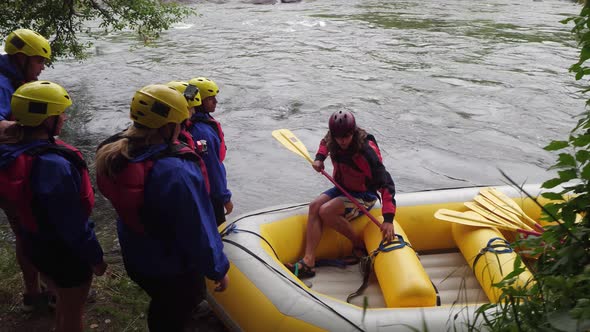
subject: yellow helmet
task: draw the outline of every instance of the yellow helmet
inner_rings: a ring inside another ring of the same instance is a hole
[[[130,117],[133,121],[150,128],[159,128],[169,123],[181,123],[189,117],[188,104],[183,95],[174,88],[161,84],[147,85],[136,92],[131,103],[130,113]]]
[[[59,85],[55,83],[47,81],[34,81],[22,85],[16,90],[12,96],[11,103],[11,110],[16,122],[24,126],[36,127],[40,125],[45,119],[62,114],[72,103],[70,97],[65,89]]]
[[[5,52],[8,54],[22,53],[28,56],[40,56],[50,60],[51,56],[51,48],[48,40],[36,32],[28,29],[18,29],[9,34],[6,38],[5,43]]]
[[[197,86],[201,95],[201,99],[203,100],[208,97],[213,96],[215,96],[219,93],[219,89],[215,82],[207,78],[203,77],[192,78],[188,83]]]
[[[166,85],[175,89],[184,95],[187,100],[189,107],[194,107],[199,106],[202,104],[200,95],[199,90],[196,86],[182,81],[170,81]]]

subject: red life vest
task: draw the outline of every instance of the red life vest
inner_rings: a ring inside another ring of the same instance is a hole
[[[195,144],[194,140],[192,136],[188,131],[183,129],[183,130],[180,131],[178,138],[178,140],[186,145],[193,150],[195,150]]]
[[[206,140],[193,141],[194,140],[191,134],[188,130],[182,129],[179,134],[178,138],[179,142],[183,143],[193,150],[200,156],[201,156],[207,152],[207,144]],[[187,127],[192,124],[188,119],[187,121]]]
[[[13,161],[4,168],[0,170],[0,196],[4,202],[5,207],[12,209],[18,217],[19,225],[25,230],[31,232],[36,232],[39,228],[39,220],[36,220],[34,211],[37,209],[33,205],[33,194],[30,181],[32,168],[35,161],[40,155],[51,153],[57,154],[65,158],[77,168],[81,177],[80,202],[86,212],[87,216],[90,216],[94,203],[94,193],[88,172],[87,166],[79,150],[57,139],[55,144],[51,144],[36,146],[32,147],[21,154]]]
[[[112,204],[122,221],[134,232],[140,234],[146,234],[146,226],[144,223],[143,208],[144,199],[145,181],[156,161],[168,157],[175,157],[192,161],[198,164],[204,179],[207,191],[210,191],[207,172],[205,165],[200,156],[193,150],[187,146],[177,144],[171,149],[167,149],[159,153],[154,154],[144,161],[138,162],[127,162],[125,166],[116,175],[114,179],[102,174],[97,174],[97,184],[99,189],[102,193]],[[122,139],[121,134],[117,134],[99,145],[99,149],[104,145]]]
[[[370,164],[365,155],[366,151],[361,151],[352,155],[346,152],[334,155],[331,155],[333,167],[333,178],[346,189],[350,191],[363,192],[376,189],[374,188],[369,188],[369,184],[373,176]],[[378,147],[372,135],[368,135],[367,140],[367,145],[362,148],[365,149],[371,149],[377,154],[379,161],[383,161]]]
[[[227,147],[225,142],[224,135],[220,122],[219,122],[209,115],[207,119],[201,118],[196,118],[196,121],[204,123],[210,125],[216,132],[220,140],[220,144],[218,153],[219,155],[219,161],[222,163],[226,157]],[[187,128],[192,128],[193,122],[189,120],[187,123]]]

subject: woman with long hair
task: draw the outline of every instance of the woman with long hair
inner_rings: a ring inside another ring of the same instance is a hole
[[[96,156],[97,184],[100,190],[111,202],[118,214],[117,224],[119,240],[127,273],[151,298],[148,313],[148,324],[150,331],[183,331],[192,312],[206,296],[204,276],[218,283],[216,291],[223,291],[227,287],[229,263],[223,251],[223,245],[216,227],[214,214],[207,190],[207,178],[203,174],[201,160],[193,150],[177,141],[181,125],[189,116],[188,105],[184,96],[174,88],[164,85],[149,85],[136,92],[132,100],[130,114],[133,124],[126,130],[109,138],[99,146]]]
[[[356,199],[356,203],[364,206],[366,210],[370,210],[378,199],[382,200],[383,221],[381,228],[384,240],[391,241],[393,234],[393,221],[396,209],[395,194],[395,186],[392,178],[382,163],[380,152],[374,137],[361,128],[357,127],[354,115],[348,111],[336,111],[329,118],[329,131],[321,141],[312,166],[316,171],[321,172],[324,168],[324,161],[329,155],[333,165],[333,179]],[[363,255],[366,251],[362,237],[356,235],[349,222],[363,212],[345,195],[336,186],[324,192],[311,202],[309,206],[306,235],[305,256],[295,263],[287,264],[288,268],[300,278],[309,278],[315,276],[315,250],[318,245],[325,227],[333,228],[349,239],[352,243],[355,256]]]

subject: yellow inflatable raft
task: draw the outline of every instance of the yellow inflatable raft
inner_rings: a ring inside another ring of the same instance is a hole
[[[347,303],[347,297],[361,286],[364,278],[357,265],[337,266],[341,258],[351,255],[352,247],[348,240],[334,231],[326,230],[316,251],[318,259],[331,264],[316,267],[316,277],[302,281],[294,276],[283,264],[302,258],[304,253],[307,205],[283,206],[253,212],[229,221],[220,227],[224,242],[224,250],[231,262],[229,288],[223,293],[213,292],[214,283],[208,283],[210,306],[231,331],[368,331],[425,330],[431,331],[466,330],[468,324],[473,324],[476,310],[481,304],[498,300],[499,292],[492,285],[511,272],[516,254],[505,245],[505,233],[493,228],[471,227],[438,220],[434,218],[435,211],[442,208],[465,212],[464,202],[471,201],[481,188],[463,188],[399,194],[395,230],[401,237],[394,243],[383,246],[379,229],[366,217],[357,218],[352,222],[356,232],[363,235],[368,252],[373,252],[381,245],[374,258],[374,267],[364,292]],[[514,199],[530,217],[538,219],[540,212],[534,203],[527,199],[518,191],[509,187],[495,187]],[[536,196],[541,192],[538,186],[530,185],[523,189]],[[532,274],[526,273],[521,275],[523,285],[532,282]],[[378,217],[381,211],[376,207],[370,212]]]

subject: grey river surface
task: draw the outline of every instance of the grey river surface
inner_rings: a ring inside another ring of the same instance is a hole
[[[313,155],[319,141],[327,129],[327,118],[334,110],[347,109],[355,112],[359,125],[377,136],[386,166],[394,178],[399,193],[429,189],[503,183],[498,167],[520,182],[540,182],[553,176],[545,170],[555,162],[555,155],[541,149],[553,139],[564,139],[576,121],[573,117],[584,110],[584,100],[579,93],[580,86],[567,70],[579,54],[569,28],[558,21],[579,12],[580,7],[571,1],[491,0],[392,1],[380,0],[304,0],[293,4],[256,5],[238,1],[190,3],[200,14],[174,26],[149,47],[141,47],[133,32],[127,31],[105,35],[97,28],[88,29],[97,37],[89,58],[82,62],[61,59],[39,77],[57,82],[69,90],[74,102],[63,138],[82,149],[90,161],[98,142],[129,125],[128,108],[134,91],[145,85],[204,76],[214,79],[221,89],[216,117],[223,125],[229,150],[225,164],[235,205],[234,216],[273,205],[309,201],[332,184],[312,169],[304,159],[289,151],[271,137],[271,131],[281,128],[290,129],[303,141]],[[100,196],[94,216],[100,230],[113,232],[111,207]]]
[[[233,216],[279,204],[307,202],[331,185],[302,158],[289,151],[271,137],[271,131],[282,128],[290,129],[302,140],[313,155],[319,141],[327,129],[327,119],[334,110],[346,109],[354,111],[359,125],[377,136],[385,164],[395,180],[399,193],[439,188],[503,184],[498,167],[520,182],[541,182],[554,176],[546,170],[555,162],[555,155],[541,149],[553,139],[565,139],[576,121],[573,117],[584,110],[584,98],[578,93],[581,87],[567,70],[579,53],[568,27],[558,21],[579,12],[580,6],[565,0],[399,0],[307,0],[292,4],[259,5],[230,0],[226,2],[192,2],[200,14],[168,30],[150,47],[142,47],[132,31],[103,35],[97,27],[89,29],[97,36],[89,58],[83,61],[59,60],[39,77],[62,84],[70,93],[74,102],[63,139],[81,148],[90,161],[98,142],[127,126],[129,105],[134,91],[145,85],[204,76],[214,79],[221,89],[216,117],[223,125],[229,150],[225,163],[235,206]],[[115,236],[114,213],[109,204],[99,195],[93,217],[106,252],[112,252],[112,241]]]

